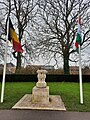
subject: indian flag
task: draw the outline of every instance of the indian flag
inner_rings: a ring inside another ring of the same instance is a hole
[[[10,18],[9,19],[9,28],[8,39],[13,45],[13,49],[17,52],[23,52],[23,50],[19,40],[13,26]]]
[[[81,25],[80,27],[81,23],[81,19],[79,15],[78,18],[78,27],[76,39],[75,44],[75,46],[78,50],[78,45],[81,45],[82,38],[81,37]]]

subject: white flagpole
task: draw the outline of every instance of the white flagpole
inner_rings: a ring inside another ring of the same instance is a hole
[[[82,71],[81,58],[81,48],[79,44],[79,76],[80,88],[80,103],[83,104],[83,93],[82,80]]]
[[[9,18],[7,21],[7,31],[6,42],[5,51],[4,62],[3,75],[2,83],[1,96],[1,103],[3,103],[4,93],[5,81],[6,69],[7,57],[7,53],[8,41],[8,34],[9,30],[8,32],[9,28]]]

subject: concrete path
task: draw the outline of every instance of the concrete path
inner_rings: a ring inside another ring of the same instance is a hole
[[[34,110],[0,110],[0,120],[90,120],[90,112],[70,112],[56,111],[48,111]]]

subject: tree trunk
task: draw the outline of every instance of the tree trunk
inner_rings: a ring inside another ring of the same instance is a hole
[[[16,70],[21,67],[21,53],[18,52],[17,57],[17,61]]]
[[[64,69],[64,74],[70,74],[69,69],[69,55],[65,54],[63,58],[64,62],[64,67],[63,65]]]
[[[21,67],[21,53],[19,51],[17,55],[17,65],[16,65],[16,70]],[[19,26],[18,31],[19,31],[19,41],[21,43],[22,36],[23,34],[22,34],[23,29],[22,28],[21,24],[18,21],[19,25],[18,26]],[[19,16],[20,17],[20,16]],[[20,18],[19,19],[20,19]]]

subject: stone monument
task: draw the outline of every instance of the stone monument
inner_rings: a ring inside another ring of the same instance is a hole
[[[65,111],[66,109],[63,102],[62,101],[61,97],[58,95],[49,95],[49,86],[47,86],[47,82],[46,84],[45,80],[47,72],[46,70],[37,70],[37,74],[38,82],[37,82],[35,87],[33,87],[32,92],[32,94],[26,94],[11,108],[14,109],[33,109],[48,110],[63,110]]]
[[[45,81],[47,71],[45,70],[37,70],[38,76],[37,74],[38,82],[37,81],[36,85],[32,90],[32,102],[35,103],[48,104],[49,104],[49,86],[47,86],[47,83]]]

